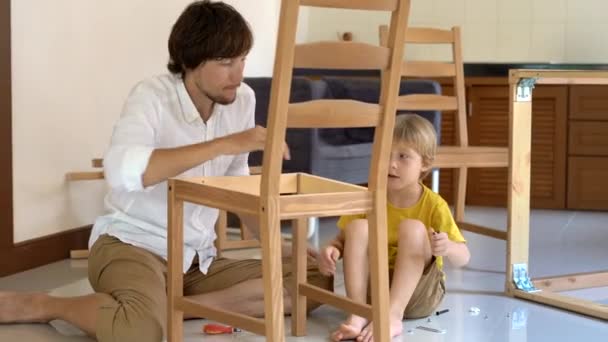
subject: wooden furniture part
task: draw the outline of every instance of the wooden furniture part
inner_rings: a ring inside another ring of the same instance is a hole
[[[508,164],[508,151],[507,147],[485,146],[469,146],[468,141],[468,136],[465,97],[465,89],[460,30],[457,26],[449,30],[429,28],[410,28],[406,30],[405,44],[448,44],[452,45],[453,62],[419,61],[403,61],[401,68],[402,77],[431,78],[452,78],[454,95],[419,95],[419,94],[400,96],[398,100],[397,110],[429,110],[456,111],[455,127],[456,131],[456,146],[439,146],[433,166],[437,168],[451,168],[456,170],[454,174],[454,185],[455,191],[454,212],[455,220],[461,229],[500,239],[506,239],[506,232],[467,223],[464,219],[464,214],[467,184],[467,172],[469,168],[506,168]],[[388,26],[380,26],[380,40],[382,44],[386,42]]]
[[[568,190],[567,203],[567,209],[583,209],[608,210],[608,153],[608,86],[594,85],[574,85],[570,87],[569,116],[568,124],[569,128],[568,151],[568,178],[567,186]]]
[[[531,169],[531,207],[538,208],[565,209],[566,197],[566,177],[567,117],[568,85],[539,85],[534,89],[535,95],[532,102],[532,140]],[[503,85],[472,85],[467,88],[469,105],[468,122],[470,144],[478,145],[508,147],[509,89],[506,78]],[[469,171],[469,178],[476,180],[468,184],[466,201],[468,205],[494,206],[506,207],[508,174],[507,169],[495,168],[476,168]]]
[[[405,32],[409,13],[410,0],[353,0],[349,1],[327,0],[282,0],[275,63],[271,90],[268,125],[269,137],[265,145],[261,176],[235,177],[211,177],[191,179],[170,179],[168,189],[169,226],[168,311],[168,341],[181,341],[183,337],[183,315],[187,313],[219,321],[266,336],[267,341],[285,341],[284,322],[280,221],[291,219],[294,227],[294,265],[296,277],[295,284],[288,284],[292,301],[292,335],[305,335],[307,298],[339,307],[373,320],[374,340],[389,341],[389,297],[387,243],[387,231],[376,227],[386,227],[386,178],[394,123]],[[226,308],[209,307],[183,296],[183,211],[185,201],[259,217],[265,308],[265,319],[259,319],[231,312]],[[368,213],[370,228],[369,256],[370,260],[372,306],[355,302],[342,296],[314,287],[306,281],[306,217],[340,216],[342,214]],[[375,133],[367,188],[304,174],[281,174],[282,151],[286,127],[302,128],[357,127],[375,127]],[[391,24],[387,47],[353,42],[326,42],[295,45],[296,26],[300,5],[309,6],[391,11]],[[294,67],[303,68],[331,69],[335,68],[384,70],[379,105],[350,100],[319,100],[289,105],[289,95]]]
[[[529,257],[530,178],[531,133],[533,88],[535,84],[608,84],[608,71],[571,71],[549,70],[510,70],[510,115],[509,119],[510,135],[509,144],[510,150],[509,159],[509,185],[507,257],[506,288],[507,294],[521,298],[608,320],[608,307],[591,301],[566,296],[552,291],[558,291],[595,286],[608,286],[608,272],[577,274],[534,280],[532,281],[544,289],[540,292],[528,292],[518,289],[513,280],[513,266],[522,264],[527,266]]]
[[[215,227],[217,237],[215,244],[217,250],[218,256],[222,256],[222,251],[245,248],[259,247],[259,242],[242,223],[240,227],[240,239],[228,239],[227,215],[226,211],[220,210],[218,218]],[[70,172],[66,173],[66,181],[83,181],[104,179],[104,175],[103,171],[79,171],[77,172]],[[88,259],[89,251],[84,249],[82,250],[74,250],[70,251],[70,259]],[[92,167],[99,169],[103,168],[103,159],[92,159]],[[250,167],[250,174],[259,174],[262,170],[258,167]]]

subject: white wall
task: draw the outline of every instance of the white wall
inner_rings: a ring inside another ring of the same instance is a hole
[[[102,156],[109,140],[113,124],[131,87],[142,78],[165,72],[167,59],[167,40],[172,24],[190,0],[117,0],[95,1],[69,0],[11,0],[12,29],[13,151],[14,241],[18,242],[90,224],[103,210],[102,200],[105,188],[102,181],[92,181],[67,184],[64,180],[64,173],[71,170],[89,170],[91,158]],[[233,5],[250,21],[256,38],[255,46],[248,59],[246,76],[268,76],[272,74],[279,7],[279,0],[232,0],[227,2]]]
[[[604,19],[608,11],[608,1],[604,0],[412,0],[410,26],[427,26],[447,28],[457,25],[462,27],[464,60],[468,62],[555,62],[578,63],[606,63],[608,59],[608,22]],[[310,12],[307,41],[328,40],[335,40],[339,32],[350,31],[354,33],[354,40],[378,44],[377,25],[388,24],[389,16],[382,12],[341,11],[313,8]],[[413,58],[428,58],[440,60],[452,58],[447,48],[423,46],[414,46],[406,50],[406,56]]]

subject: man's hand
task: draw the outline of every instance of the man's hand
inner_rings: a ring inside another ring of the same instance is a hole
[[[339,249],[332,245],[330,245],[323,248],[319,253],[317,257],[318,267],[321,274],[327,276],[334,275],[336,270],[336,262],[339,258],[341,253]]]
[[[264,149],[267,137],[267,129],[261,126],[257,125],[255,127],[241,132],[225,136],[221,138],[225,144],[225,154],[238,154],[253,151],[263,150]],[[290,157],[289,149],[285,141],[283,144],[283,158],[289,161]]]
[[[437,233],[432,227],[429,228],[429,232],[432,254],[435,256],[447,256],[448,253],[451,246],[451,242],[448,237],[447,233],[443,232]]]

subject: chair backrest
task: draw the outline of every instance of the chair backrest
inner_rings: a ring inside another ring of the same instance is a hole
[[[386,176],[397,102],[405,32],[409,15],[410,0],[352,0],[348,1],[334,0],[283,0],[281,9],[267,127],[269,134],[264,151],[261,186],[262,205],[273,205],[272,201],[279,196],[279,179],[281,171],[283,141],[287,127],[301,128],[372,127],[376,127],[368,183],[370,191],[386,189]],[[390,27],[385,46],[343,41],[295,44],[296,27],[300,5],[307,6],[366,10],[391,11]],[[351,100],[316,100],[300,103],[289,103],[289,96],[294,68],[326,69],[372,69],[381,70],[387,75],[383,79],[380,99],[378,105]]]
[[[418,28],[410,27],[406,29],[405,44],[442,44],[451,44],[452,50],[453,62],[429,61],[404,61],[401,66],[401,73],[402,77],[423,78],[452,78],[455,96],[435,95],[407,95],[399,97],[397,108],[401,110],[456,110],[456,144],[460,146],[468,146],[468,137],[466,115],[464,73],[460,32],[459,27],[454,27],[450,30],[446,30],[431,28]],[[389,28],[385,25],[381,25],[379,31],[381,45],[386,46],[388,42]]]

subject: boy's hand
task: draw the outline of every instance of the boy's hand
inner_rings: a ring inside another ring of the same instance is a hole
[[[330,245],[323,248],[319,253],[317,258],[318,266],[319,270],[321,274],[327,276],[334,275],[336,270],[336,261],[340,258],[340,253],[339,249],[334,246]]]
[[[435,256],[447,256],[450,246],[451,242],[448,237],[447,233],[443,232],[438,233],[431,227],[429,230],[430,239],[432,254]]]

